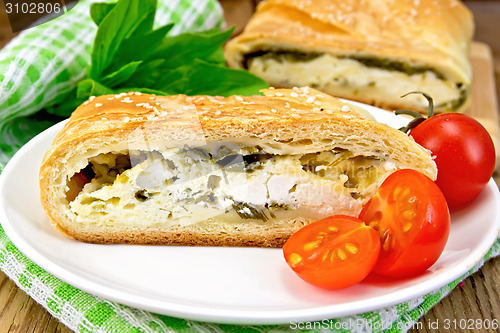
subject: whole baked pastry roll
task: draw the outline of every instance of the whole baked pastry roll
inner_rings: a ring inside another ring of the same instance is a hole
[[[225,48],[225,54],[228,64],[233,67],[246,69],[268,81],[272,86],[279,87],[310,86],[335,96],[363,102],[389,109],[409,109],[426,114],[427,102],[421,95],[400,96],[412,91],[424,91],[434,98],[436,112],[463,112],[470,103],[471,69],[469,58],[469,48],[474,28],[472,15],[460,0],[377,0],[269,0],[261,2],[242,34],[230,41]]]
[[[279,247],[299,228],[313,221],[335,214],[357,215],[365,202],[372,196],[381,182],[392,172],[401,168],[414,168],[435,180],[436,168],[429,152],[400,131],[368,119],[359,108],[312,89],[264,89],[265,96],[238,96],[224,97],[176,95],[164,97],[134,93],[99,97],[89,100],[76,109],[45,155],[40,171],[41,202],[52,222],[60,230],[78,240],[95,243],[115,243]]]

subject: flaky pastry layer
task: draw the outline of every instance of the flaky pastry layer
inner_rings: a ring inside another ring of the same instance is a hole
[[[233,67],[246,69],[263,78],[275,87],[311,86],[333,95],[390,109],[410,109],[425,113],[428,102],[421,96],[413,95],[401,99],[402,94],[417,90],[426,92],[435,98],[436,112],[463,112],[470,103],[471,66],[468,56],[474,28],[472,14],[459,0],[406,0],[384,1],[358,0],[316,0],[312,1],[290,0],[268,0],[262,2],[242,33],[227,44],[225,53],[228,64]]]
[[[365,110],[310,88],[263,90],[264,96],[158,96],[135,93],[104,96],[90,99],[75,111],[46,154],[40,169],[41,202],[52,222],[58,229],[79,240],[97,243],[114,243],[243,246],[281,246],[291,234],[307,223],[334,214],[356,215],[383,180],[393,171],[403,168],[415,168],[435,180],[437,170],[430,153],[400,131],[369,119]]]

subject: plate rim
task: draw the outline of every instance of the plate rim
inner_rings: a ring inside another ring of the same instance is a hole
[[[404,288],[406,292],[404,297],[400,297],[397,301],[391,298],[387,301],[376,302],[367,306],[363,306],[361,311],[353,311],[352,304],[365,303],[361,300],[352,303],[343,312],[337,309],[341,304],[315,306],[308,309],[269,311],[254,311],[252,315],[248,315],[248,310],[208,309],[198,306],[173,304],[167,302],[169,306],[165,308],[165,302],[150,299],[139,294],[133,295],[135,301],[126,300],[130,295],[120,290],[113,290],[94,281],[86,279],[46,258],[20,236],[12,225],[8,218],[3,200],[2,190],[5,182],[15,165],[45,136],[54,135],[62,129],[67,119],[48,128],[33,138],[18,151],[7,164],[0,176],[0,222],[6,234],[13,244],[29,259],[46,271],[64,282],[93,295],[125,305],[161,314],[192,320],[228,324],[250,324],[257,325],[290,323],[293,318],[298,318],[302,321],[328,319],[354,315],[395,305],[424,295],[435,290],[434,283],[427,288],[421,288],[422,283],[416,285],[421,287],[417,293],[411,291],[417,287]],[[496,241],[500,227],[500,215],[499,210],[500,194],[495,181],[491,178],[487,186],[491,190],[496,201],[495,223],[497,234],[491,233],[481,248],[473,248],[467,257],[474,255],[475,261],[465,264],[456,265],[446,279],[442,278],[439,289],[464,275],[478,263]],[[391,112],[361,103],[355,103],[366,108],[371,112]],[[386,297],[379,296],[375,299]],[[334,314],[330,313],[335,309]]]

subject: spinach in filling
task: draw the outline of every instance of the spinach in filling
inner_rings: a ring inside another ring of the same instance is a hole
[[[379,58],[367,56],[351,55],[339,55],[338,59],[352,59],[362,64],[367,67],[383,69],[389,71],[396,71],[404,73],[408,75],[422,74],[426,72],[430,72],[435,74],[437,78],[444,81],[446,78],[444,74],[434,68],[427,66],[418,66],[395,60],[386,58]],[[261,50],[251,53],[245,54],[242,64],[245,69],[249,69],[253,60],[257,58],[272,59],[280,63],[289,62],[306,62],[311,61],[323,55],[325,53],[313,52],[307,53],[295,50]],[[457,83],[457,88],[460,92],[459,98],[436,106],[449,110],[456,110],[464,103],[467,97],[467,88],[461,83]]]
[[[290,208],[284,204],[271,204],[267,203],[262,206],[258,206],[243,202],[235,202],[232,206],[236,213],[243,219],[253,219],[260,220],[264,222],[268,221],[271,218],[276,218],[276,216],[273,212],[273,210],[287,210]]]
[[[441,80],[445,80],[445,76],[435,69],[428,66],[416,66],[403,62],[391,59],[366,56],[352,55],[339,55],[338,59],[351,59],[359,62],[367,67],[378,68],[386,70],[402,72],[409,75],[419,74],[427,72],[432,72]],[[258,51],[244,55],[243,66],[247,70],[252,60],[259,57],[264,58],[273,59],[281,63],[285,62],[307,62],[315,59],[323,55],[325,53],[312,52],[308,53],[292,50],[270,50],[266,51]]]
[[[443,103],[436,105],[437,110],[438,109],[442,108],[451,111],[456,110],[464,104],[466,100],[468,95],[468,91],[466,87],[461,83],[457,83],[456,85],[460,92],[459,98],[458,98],[454,100]]]
[[[248,203],[240,202],[235,202],[232,206],[236,213],[243,219],[254,219],[261,220],[265,222],[269,219],[265,211],[268,210],[263,207],[259,207],[252,205]]]
[[[262,58],[273,59],[281,63],[286,62],[305,62],[310,61],[322,55],[321,53],[309,52],[311,53],[306,53],[298,51],[288,50],[270,50],[266,51],[263,50],[247,54],[244,55],[243,63],[242,64],[245,69],[248,69],[251,62],[256,58]]]

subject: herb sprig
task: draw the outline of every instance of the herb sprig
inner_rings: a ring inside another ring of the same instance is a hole
[[[233,29],[223,31],[211,30],[195,33],[186,33],[176,36],[166,36],[173,26],[169,24],[156,29],[153,28],[157,0],[120,0],[115,4],[98,3],[91,5],[91,17],[98,26],[87,79],[80,82],[77,89],[77,103],[79,104],[91,96],[132,91],[136,91],[166,95],[178,94],[197,95],[217,95],[226,96],[235,94],[248,95],[259,94],[259,90],[269,86],[265,81],[243,70],[228,68],[225,63],[222,46],[231,36]]]
[[[91,96],[133,91],[163,95],[181,94],[194,95],[217,95],[226,96],[235,94],[246,95],[258,95],[260,89],[268,87],[266,82],[246,71],[229,68],[224,64],[223,45],[230,37],[233,31],[231,28],[225,31],[211,30],[195,33],[186,33],[176,36],[167,36],[174,24],[170,24],[154,29],[157,0],[119,0],[115,3],[93,3],[90,9],[90,15],[98,27],[91,56],[91,63],[86,76],[72,92],[58,98],[57,104],[47,107],[31,116],[16,118],[4,124],[0,129],[0,165],[5,162],[24,144],[38,133],[70,115],[73,110]]]

